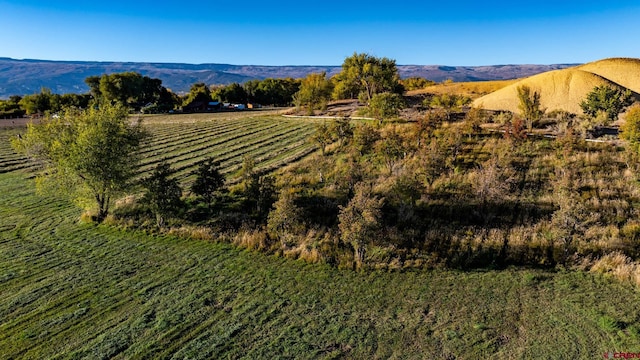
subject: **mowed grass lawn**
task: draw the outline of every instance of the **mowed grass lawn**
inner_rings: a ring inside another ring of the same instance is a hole
[[[640,351],[640,290],[607,278],[582,272],[523,269],[463,271],[445,270],[360,273],[239,250],[229,245],[148,234],[78,223],[80,211],[65,200],[36,195],[28,163],[9,154],[1,161],[21,166],[7,165],[0,175],[0,359],[114,359],[308,358],[417,358],[448,358],[469,359],[492,358],[600,358],[607,351]],[[184,182],[189,182],[188,169],[209,152],[230,158],[223,166],[232,174],[243,153],[255,154],[266,168],[312,150],[304,138],[313,127],[287,121],[277,126],[248,118],[240,123],[257,132],[253,135],[239,134],[225,122],[208,124],[199,122],[163,125],[161,119],[146,119],[154,135],[147,145],[146,167],[164,158],[182,170]],[[285,154],[275,157],[268,153],[277,143]],[[210,146],[204,143],[203,133],[211,134]],[[13,129],[0,137],[6,140],[18,130]],[[244,135],[250,143],[247,147],[238,143]],[[268,139],[283,136],[283,142]]]
[[[119,231],[110,227],[78,224],[78,210],[64,201],[35,196],[32,182],[19,172],[0,174],[0,350],[3,359],[86,358],[199,358],[463,358],[600,358],[605,351],[640,351],[640,294],[632,288],[602,277],[579,272],[550,272],[522,269],[465,272],[453,271],[370,272],[360,273],[238,250],[228,245]]]

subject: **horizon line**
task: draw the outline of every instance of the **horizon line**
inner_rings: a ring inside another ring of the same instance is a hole
[[[239,64],[208,62],[201,63],[179,62],[153,61],[141,61],[95,60],[57,60],[47,59],[25,58],[20,58],[4,57],[0,56],[0,60],[7,60],[31,62],[48,62],[71,63],[92,63],[115,64],[147,64],[170,65],[192,65],[196,66],[209,65],[247,66],[266,67],[334,67],[338,68],[343,65],[325,65],[313,64],[295,65],[291,64],[275,65],[245,64]],[[439,66],[462,67],[480,67],[503,66],[524,66],[528,65],[541,66],[568,65],[578,65],[585,64],[585,62],[573,63],[574,62],[564,63],[560,62],[558,63],[543,64],[533,63],[511,63],[493,64],[471,65],[430,64],[396,64],[396,66]],[[610,59],[625,58],[623,57],[611,57],[600,59],[595,61]]]

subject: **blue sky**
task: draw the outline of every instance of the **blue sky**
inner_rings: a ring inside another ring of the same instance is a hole
[[[70,1],[0,0],[0,57],[59,60],[215,63],[270,65],[340,65],[345,57],[359,51],[394,59],[400,64],[478,65],[580,63],[608,57],[640,57],[640,0],[589,1],[555,0],[494,2],[488,1],[336,1],[258,1],[248,0],[235,2],[197,1]]]

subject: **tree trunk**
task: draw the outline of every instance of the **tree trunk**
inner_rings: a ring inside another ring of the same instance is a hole
[[[156,220],[158,227],[162,228],[164,225],[164,223],[165,221],[163,216],[157,213],[156,216]]]
[[[357,245],[354,250],[355,250],[355,265],[356,269],[362,269],[362,268],[364,264],[365,250],[364,246],[358,245]]]
[[[101,223],[106,218],[107,214],[107,212],[103,209],[99,209],[96,217],[96,221],[99,223]]]
[[[97,196],[96,194],[96,199],[98,207],[98,212],[96,216],[96,220],[99,224],[100,223],[105,219],[107,215],[108,209],[105,208],[105,197],[98,194]]]

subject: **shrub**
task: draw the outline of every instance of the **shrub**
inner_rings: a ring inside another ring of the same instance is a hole
[[[627,111],[625,122],[621,127],[620,137],[628,141],[631,146],[637,151],[640,144],[640,105],[635,105]]]
[[[158,164],[151,175],[141,181],[146,190],[143,201],[148,204],[155,215],[158,226],[163,227],[166,217],[175,215],[182,206],[181,195],[182,197],[182,191],[178,182],[175,178],[171,178],[172,172],[168,163],[163,162]]]
[[[380,122],[397,117],[401,109],[407,105],[401,95],[394,93],[386,92],[374,95],[369,103],[368,111],[369,115],[380,121]]]
[[[220,173],[219,166],[219,162],[217,162],[212,158],[208,158],[200,164],[195,172],[196,178],[191,187],[191,192],[195,194],[205,201],[205,202],[209,208],[214,200],[217,192],[218,192],[223,188],[225,181],[224,176]]]
[[[275,238],[280,240],[283,249],[288,246],[286,239],[291,235],[293,235],[298,232],[302,224],[301,219],[302,211],[294,202],[295,198],[292,191],[282,191],[277,201],[275,202],[274,207],[269,213],[267,223],[267,227],[269,234]]]
[[[380,225],[382,204],[384,200],[373,195],[370,186],[360,182],[356,187],[354,196],[346,206],[340,208],[339,221],[340,236],[343,242],[352,246],[355,254],[356,268],[363,268],[365,253],[368,242],[376,236],[376,233]]]
[[[594,87],[594,88],[580,104],[584,114],[591,118],[600,118],[599,123],[605,125],[616,120],[621,111],[632,103],[632,99],[630,90],[623,91],[606,85],[602,85]]]

